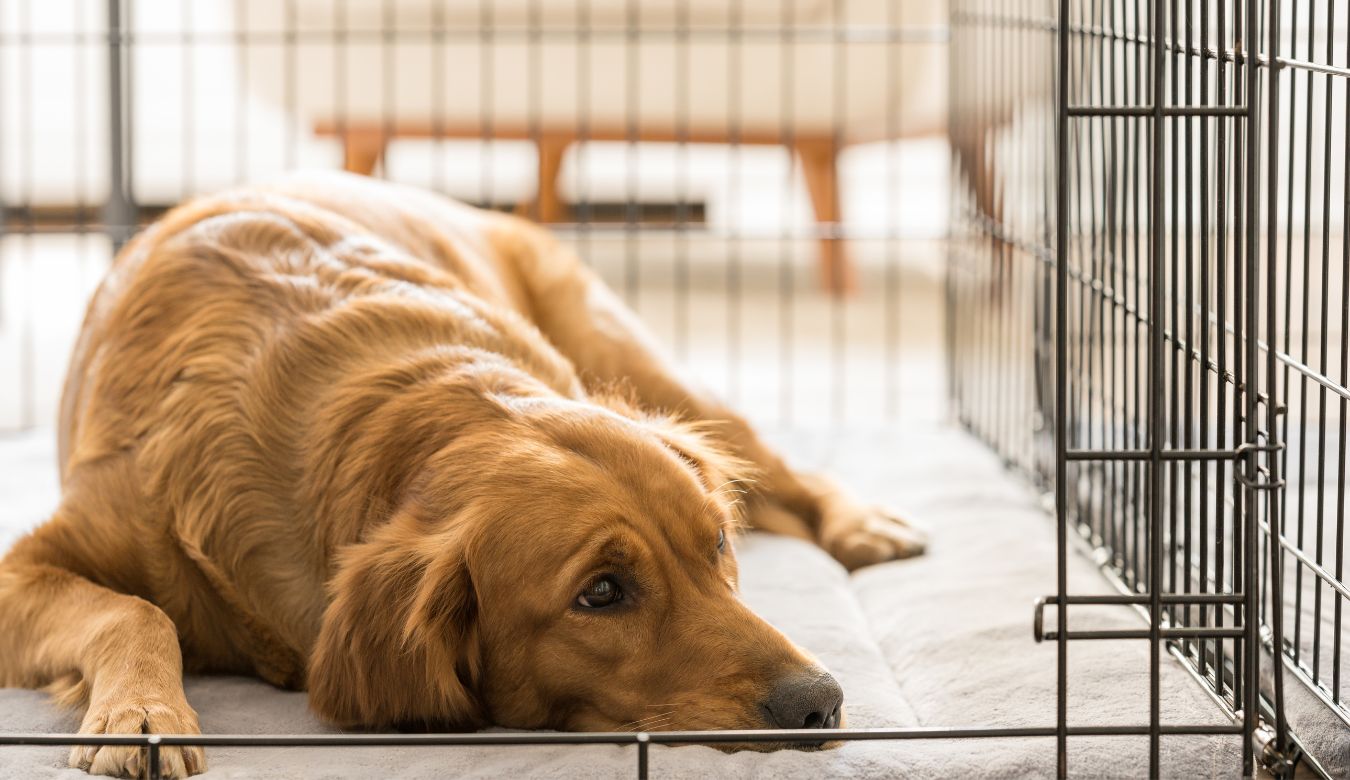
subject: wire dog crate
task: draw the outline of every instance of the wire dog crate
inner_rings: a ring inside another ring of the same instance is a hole
[[[955,42],[993,40],[985,60],[962,66],[952,89],[987,90],[952,122],[975,138],[954,137],[971,187],[959,210],[949,291],[959,312],[950,330],[954,398],[960,419],[1031,477],[1054,491],[1060,535],[1082,537],[1127,602],[1147,613],[1154,679],[1161,651],[1182,659],[1250,733],[1260,717],[1273,725],[1268,755],[1283,762],[1299,753],[1298,730],[1287,723],[1286,695],[1311,696],[1319,716],[1350,726],[1342,675],[1345,579],[1346,301],[1350,246],[1344,242],[1350,173],[1345,135],[1347,18],[1335,2],[1141,3],[1060,2],[1056,93],[1020,86],[1027,103],[1009,112],[1000,91],[1039,66],[1056,28],[1053,8],[1040,17],[998,3],[959,9]],[[1054,604],[1062,674],[1072,640],[1099,638],[1065,629],[1069,605],[1083,603],[1061,591]],[[994,168],[973,144],[998,145],[1015,158]],[[983,189],[1001,192],[1002,213],[991,215],[980,199]],[[1150,726],[1160,722],[1155,690]]]
[[[1350,195],[1332,185],[1350,180],[1348,20],[1335,6],[1282,0],[953,0],[948,19],[929,20],[918,1],[731,3],[702,24],[696,0],[657,5],[580,2],[559,20],[542,0],[427,6],[405,19],[395,3],[233,3],[233,33],[203,33],[185,2],[173,27],[140,26],[145,5],[113,0],[71,5],[85,20],[74,33],[43,31],[23,1],[0,14],[0,239],[30,242],[52,233],[115,247],[164,206],[198,191],[300,165],[337,165],[362,173],[398,173],[488,207],[512,208],[551,224],[585,248],[618,247],[608,278],[640,307],[643,267],[634,261],[654,234],[674,259],[675,299],[662,309],[679,352],[692,340],[687,291],[697,273],[721,275],[726,368],[719,388],[741,403],[756,398],[739,366],[752,253],[769,254],[779,347],[769,372],[780,418],[798,413],[791,389],[806,354],[833,367],[825,405],[838,423],[861,392],[890,414],[903,394],[893,366],[904,314],[898,245],[906,209],[897,180],[917,174],[893,141],[947,128],[956,182],[946,274],[947,373],[956,416],[1015,466],[1054,494],[1058,539],[1057,589],[1027,615],[1058,654],[1057,721],[1033,728],[932,728],[730,732],[197,736],[0,735],[0,744],[144,745],[155,777],[161,746],[634,745],[636,776],[648,776],[649,744],[1015,738],[1054,740],[1059,777],[1070,775],[1068,744],[1079,737],[1148,737],[1151,775],[1160,775],[1162,738],[1236,734],[1244,744],[1243,772],[1289,773],[1304,747],[1284,697],[1303,693],[1350,725],[1342,688],[1347,400],[1346,299],[1350,246],[1342,240]],[[1141,640],[1150,646],[1150,719],[1134,726],[1069,723],[1069,658],[1076,641]],[[24,120],[44,98],[26,85],[45,45],[71,46],[75,110],[71,169],[105,171],[52,196],[27,152],[38,140]],[[784,173],[777,219],[755,229],[739,213],[712,215],[693,182],[702,143],[731,150],[708,160],[729,211],[752,212],[745,161],[767,149]],[[1218,726],[1163,722],[1159,669],[1165,652],[1183,660],[1233,719]],[[870,193],[885,206],[861,229],[846,211],[838,170],[849,147],[874,145],[858,167],[885,170]],[[1065,564],[1076,541],[1090,547],[1121,593],[1094,597],[1069,592]],[[20,410],[11,428],[35,424],[41,351],[21,337],[11,389]],[[1143,629],[1105,632],[1071,629],[1071,612],[1098,605],[1133,605],[1147,621]],[[203,98],[194,79],[211,69],[191,52],[216,45],[241,51],[238,80]],[[949,85],[946,117],[923,117],[928,101],[909,84],[946,47]],[[647,146],[664,144],[674,176],[653,198],[636,174]],[[181,114],[157,130],[136,119],[157,93],[181,94]],[[690,234],[711,231],[724,261],[711,272],[695,266]],[[177,175],[162,182],[144,174],[146,158],[177,157]],[[563,173],[591,165],[625,171],[617,184]],[[497,143],[527,145],[534,163],[515,168]],[[847,341],[860,330],[880,338],[858,362]],[[146,89],[157,63],[173,65],[178,83]],[[465,176],[447,158],[467,143],[476,162]],[[709,60],[724,77],[712,85],[695,77]],[[825,331],[822,353],[793,334]],[[420,68],[428,81],[409,88],[397,76]],[[518,103],[501,99],[501,82],[521,84]],[[855,319],[871,294],[878,300],[870,320]],[[810,300],[802,285],[819,282],[829,294]],[[160,46],[178,60],[138,58]]]

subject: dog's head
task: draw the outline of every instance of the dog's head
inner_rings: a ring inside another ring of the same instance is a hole
[[[343,554],[309,673],[310,701],[320,714],[341,725],[455,727],[486,725],[573,730],[656,730],[838,727],[843,719],[841,689],[823,667],[739,601],[733,534],[745,469],[696,428],[664,418],[646,417],[613,402],[610,409],[586,402],[498,398],[499,423],[465,433],[429,461],[394,517]]]

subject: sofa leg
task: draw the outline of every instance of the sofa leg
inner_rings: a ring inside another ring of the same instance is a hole
[[[795,149],[801,160],[805,180],[812,202],[817,228],[838,232],[842,228],[836,145],[832,140],[821,140],[800,140],[795,143]],[[854,272],[848,254],[846,241],[835,232],[819,238],[822,285],[827,292],[836,296],[847,296],[855,290]]]
[[[373,174],[385,153],[386,142],[383,133],[377,130],[358,128],[348,130],[343,134],[344,157],[344,171],[369,176]]]
[[[987,143],[994,135],[996,128],[983,128],[968,129],[959,135],[954,135],[951,142],[956,152],[957,159],[974,196],[975,206],[978,210],[979,214],[996,222],[1001,221],[1001,200],[997,196],[994,177],[987,153]]]
[[[567,215],[567,205],[558,193],[558,182],[563,158],[570,143],[569,139],[557,136],[544,135],[536,139],[538,157],[537,186],[537,193],[534,199],[520,202],[516,209],[516,213],[542,223],[553,223],[565,221]]]

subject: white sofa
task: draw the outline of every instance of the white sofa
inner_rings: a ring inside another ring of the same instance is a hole
[[[434,0],[362,0],[338,5],[324,0],[299,0],[289,7],[269,0],[246,0],[237,5],[237,24],[248,35],[291,31],[298,42],[292,78],[250,78],[248,84],[258,97],[288,112],[298,112],[317,133],[342,138],[346,169],[367,174],[377,169],[390,139],[424,137],[528,139],[538,147],[537,197],[520,209],[543,221],[566,221],[567,209],[556,188],[566,149],[579,140],[675,141],[786,145],[800,158],[820,231],[823,280],[832,291],[847,291],[853,280],[838,231],[840,215],[836,160],[842,146],[944,131],[946,51],[940,31],[947,21],[945,0],[792,0],[730,3],[719,0],[577,0],[573,2],[534,0],[445,3]],[[274,49],[257,45],[244,47],[251,73],[265,73],[279,64]]]

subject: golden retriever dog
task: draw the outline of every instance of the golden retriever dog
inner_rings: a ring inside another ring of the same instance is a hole
[[[924,541],[912,528],[825,479],[794,472],[738,416],[682,379],[619,299],[545,232],[515,217],[471,208],[421,191],[352,176],[316,174],[197,200],[173,211],[125,246],[89,306],[62,398],[59,440],[62,500],[50,519],[16,544],[0,564],[0,685],[46,688],[84,711],[81,733],[200,733],[181,683],[184,670],[255,675],[279,687],[306,690],[314,712],[336,725],[365,728],[470,729],[486,726],[568,730],[786,728],[835,727],[843,722],[841,687],[815,660],[738,601],[733,531],[741,525],[811,538],[849,568],[916,554]],[[137,775],[147,770],[140,748],[75,747],[69,763],[94,773]],[[200,749],[164,749],[163,772],[180,777],[205,768]],[[652,720],[654,703],[671,711]]]

